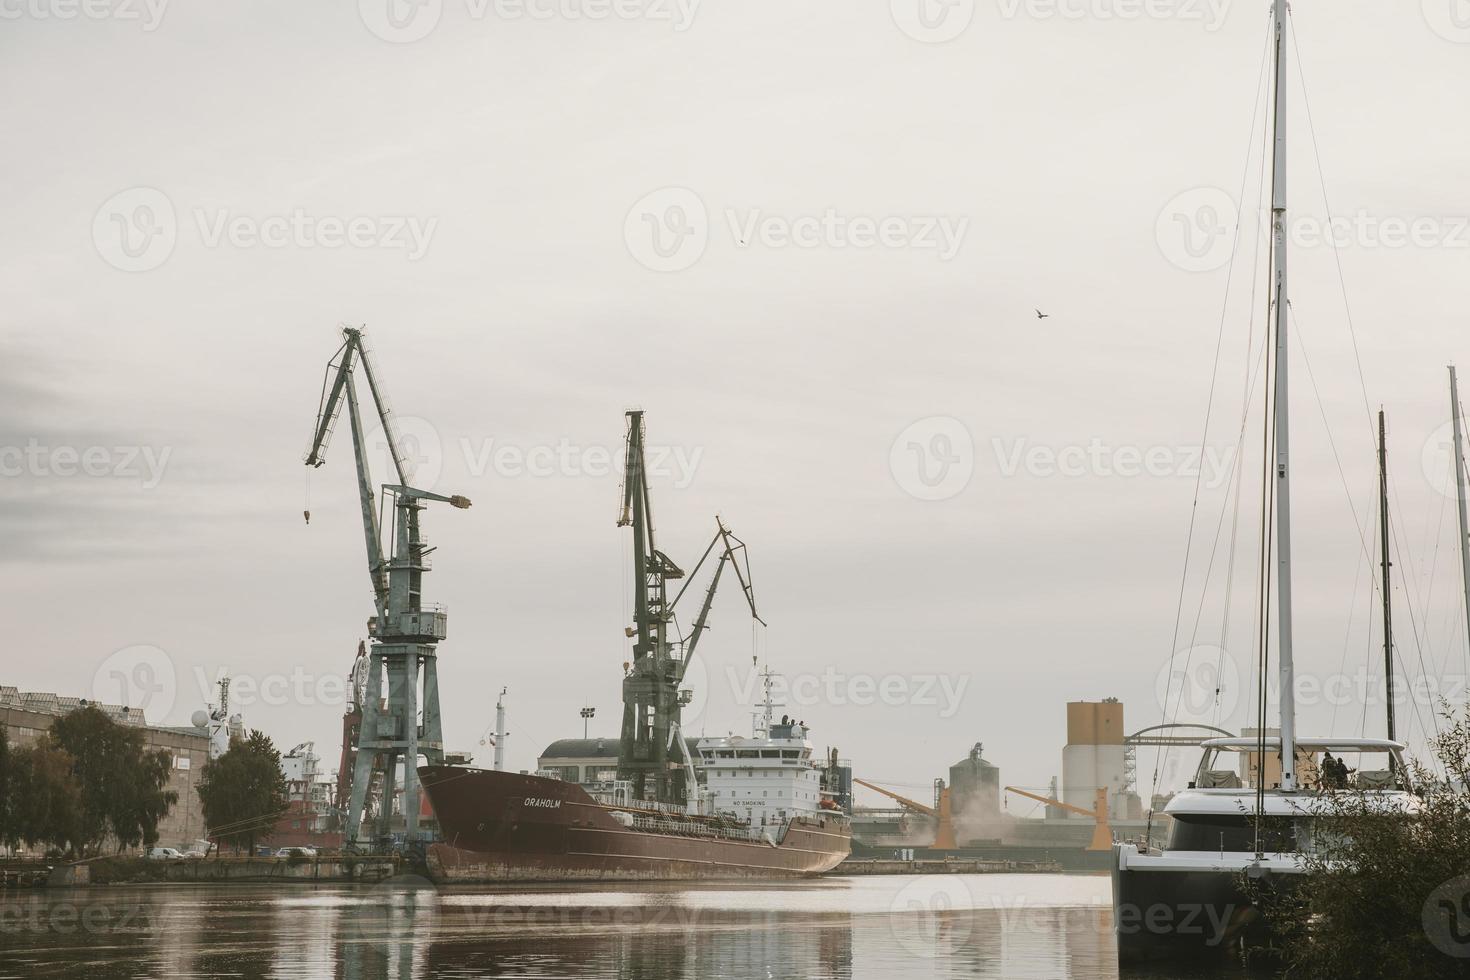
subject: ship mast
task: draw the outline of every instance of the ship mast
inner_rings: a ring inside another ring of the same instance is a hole
[[[1395,724],[1393,678],[1391,576],[1389,525],[1390,514],[1388,497],[1386,451],[1386,427],[1384,411],[1378,412],[1380,507],[1380,536],[1384,646],[1387,738],[1391,741],[1395,740]]]
[[[1277,575],[1280,733],[1282,773],[1281,789],[1289,792],[1296,788],[1295,728],[1290,502],[1288,364],[1287,207],[1286,81],[1287,77],[1286,0],[1274,0],[1275,81],[1274,148],[1272,179],[1272,284],[1274,292],[1275,380],[1273,395],[1276,484]]]
[[[1459,540],[1462,569],[1462,582],[1465,598],[1466,629],[1470,632],[1470,528],[1467,524],[1467,483],[1463,447],[1462,422],[1455,366],[1449,366],[1452,407],[1453,433],[1453,465],[1456,475],[1459,527]]]

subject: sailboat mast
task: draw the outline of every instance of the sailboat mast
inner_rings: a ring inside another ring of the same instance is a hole
[[[1466,629],[1470,632],[1470,527],[1467,523],[1467,482],[1463,446],[1462,423],[1455,366],[1449,366],[1453,426],[1453,465],[1456,475],[1459,522],[1459,541],[1462,566],[1462,584],[1465,596]]]
[[[1279,691],[1282,776],[1281,789],[1288,791],[1296,789],[1294,674],[1292,633],[1291,514],[1289,455],[1287,234],[1287,172],[1286,115],[1287,49],[1285,36],[1287,0],[1274,0],[1275,83],[1274,144],[1272,187],[1274,322],[1275,342],[1274,429],[1276,475]]]
[[[1391,563],[1389,551],[1389,511],[1386,457],[1386,431],[1385,414],[1381,409],[1378,415],[1379,449],[1380,516],[1380,536],[1385,676],[1387,738],[1392,741],[1396,738],[1394,708],[1392,636]]]

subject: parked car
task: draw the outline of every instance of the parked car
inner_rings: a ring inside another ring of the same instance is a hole
[[[316,853],[315,849],[303,846],[289,846],[280,848],[275,853],[275,857],[315,857]]]
[[[177,849],[169,847],[154,847],[149,849],[146,855],[148,859],[157,860],[167,860],[182,859],[184,856],[182,852]]]

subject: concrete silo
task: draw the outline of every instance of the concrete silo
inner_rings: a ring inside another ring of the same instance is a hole
[[[954,818],[958,821],[984,821],[997,819],[1000,812],[1000,781],[999,768],[983,759],[983,745],[976,742],[967,757],[952,765],[949,770],[949,782]]]
[[[1111,819],[1123,819],[1129,817],[1128,788],[1123,705],[1116,699],[1111,698],[1098,702],[1071,702],[1067,704],[1068,740],[1063,752],[1062,801],[1089,810],[1095,806],[1097,788],[1106,789]]]

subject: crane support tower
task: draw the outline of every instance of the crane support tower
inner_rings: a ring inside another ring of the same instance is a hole
[[[650,791],[658,802],[675,802],[669,754],[670,738],[679,720],[677,684],[680,668],[673,655],[670,639],[672,611],[666,601],[666,582],[684,577],[683,569],[656,548],[644,454],[643,411],[628,411],[627,417],[626,455],[622,508],[617,526],[632,526],[634,538],[634,625],[625,631],[634,641],[631,663],[625,665],[623,688],[624,713],[619,746],[618,778],[631,781],[635,799],[648,799]]]
[[[406,840],[417,840],[420,798],[417,770],[421,756],[431,765],[442,764],[444,753],[437,678],[437,643],[446,637],[447,614],[443,607],[423,602],[423,574],[428,571],[430,548],[420,533],[420,513],[429,502],[443,502],[460,509],[471,506],[467,497],[443,495],[410,486],[397,433],[360,328],[343,327],[343,343],[327,366],[314,434],[304,462],[312,468],[321,466],[343,403],[347,406],[354,450],[366,552],[376,614],[367,622],[371,644],[360,702],[361,711],[344,832],[346,846],[359,846],[365,802],[376,777],[384,787],[373,837],[380,841],[389,837],[396,778],[402,770],[402,811]],[[397,481],[381,486],[390,517],[390,549],[385,556],[354,374],[360,367],[382,427]]]
[[[685,572],[656,546],[645,460],[643,411],[627,411],[626,459],[619,527],[629,526],[633,529],[634,624],[624,631],[634,641],[631,661],[624,664],[622,725],[619,746],[618,778],[632,782],[634,798],[676,804],[686,804],[685,786],[679,785],[683,752],[673,748],[675,739],[682,739],[681,708],[690,701],[691,691],[681,690],[687,667],[708,624],[709,613],[726,561],[732,565],[754,619],[764,625],[757,612],[745,545],[716,517],[717,531],[691,576],[671,602],[667,597],[668,582],[685,578]],[[674,608],[717,545],[721,550],[690,636],[679,638],[674,621]]]

